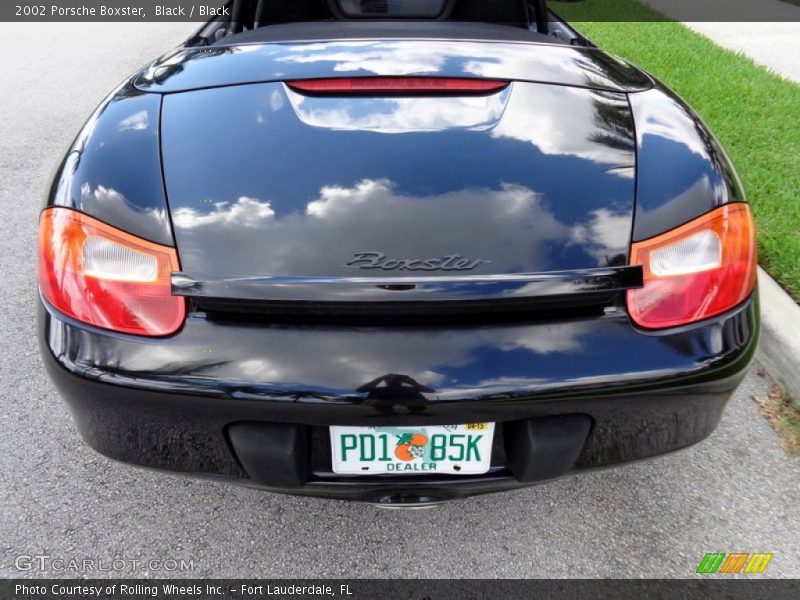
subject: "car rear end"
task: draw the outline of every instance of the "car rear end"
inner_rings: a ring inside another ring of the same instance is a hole
[[[596,50],[545,44],[395,39],[321,42],[226,44],[172,54],[121,87],[93,117],[62,166],[40,225],[41,340],[45,366],[72,408],[82,435],[98,451],[126,462],[260,486],[270,490],[402,505],[427,503],[550,480],[568,473],[657,455],[696,443],[710,433],[754,354],[758,329],[753,226],[738,180],[723,154],[694,113],[641,72]]]

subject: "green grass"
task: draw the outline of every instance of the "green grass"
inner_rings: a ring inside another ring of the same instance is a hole
[[[612,53],[623,57],[652,73],[688,101],[709,126],[726,149],[741,175],[757,219],[760,262],[796,299],[800,301],[800,87],[773,74],[742,55],[724,49],[678,23],[666,21],[657,22],[657,13],[633,0],[589,0],[579,4],[552,4],[556,11],[595,43]],[[598,19],[598,2],[602,2],[603,22]],[[647,22],[630,22],[634,19]]]

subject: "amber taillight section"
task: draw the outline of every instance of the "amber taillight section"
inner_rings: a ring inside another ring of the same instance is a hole
[[[746,299],[756,287],[757,267],[755,229],[749,206],[743,203],[732,203],[721,207],[666,233],[632,245],[631,264],[643,266],[644,287],[627,292],[628,313],[634,322],[644,328],[656,329],[683,325],[714,316],[731,309]]]
[[[41,293],[48,303],[67,316],[88,324],[118,332],[148,336],[164,336],[176,332],[183,324],[185,317],[185,299],[171,295],[171,273],[180,270],[176,249],[136,237],[79,212],[67,208],[53,207],[41,213],[39,232],[38,276]]]

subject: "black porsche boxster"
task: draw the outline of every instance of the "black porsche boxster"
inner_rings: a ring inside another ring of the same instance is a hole
[[[43,360],[89,445],[107,456],[138,465],[224,479],[277,491],[411,507],[528,485],[594,467],[618,464],[683,448],[708,436],[753,357],[758,335],[754,226],[741,184],[723,150],[696,114],[652,76],[596,47],[536,0],[232,0],[227,15],[210,21],[182,46],[144,68],[112,92],[86,123],[58,170],[39,223],[40,332]]]

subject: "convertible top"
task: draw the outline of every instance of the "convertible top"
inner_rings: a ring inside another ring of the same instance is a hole
[[[211,46],[227,46],[253,43],[350,39],[442,39],[547,43],[554,44],[565,44],[565,40],[526,29],[490,23],[443,21],[333,21],[316,21],[268,25],[222,38]]]
[[[547,43],[577,43],[584,46],[586,41],[547,9],[545,0],[393,0],[389,3],[385,0],[229,0],[225,7],[230,11],[204,25],[188,42],[186,46],[232,45],[237,43],[368,38],[379,37],[506,41],[531,41]]]

